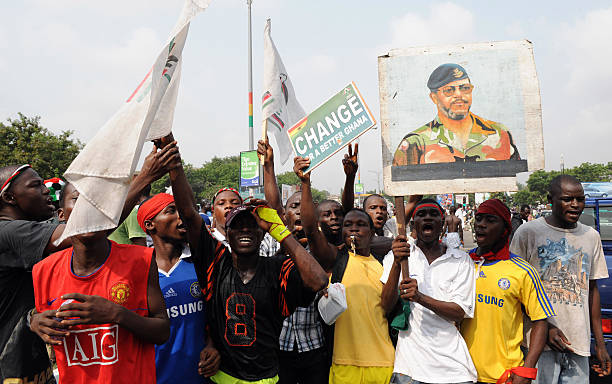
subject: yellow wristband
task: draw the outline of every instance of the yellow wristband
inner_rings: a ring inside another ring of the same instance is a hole
[[[256,208],[255,213],[263,220],[272,224],[268,232],[272,237],[280,243],[287,237],[291,234],[282,221],[279,216],[276,210],[268,207],[261,206]]]

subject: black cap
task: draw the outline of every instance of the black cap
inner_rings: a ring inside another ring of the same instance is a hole
[[[454,81],[464,79],[469,77],[465,69],[461,66],[457,64],[451,63],[447,63],[441,65],[434,70],[431,74],[427,83],[428,88],[432,91],[434,91],[447,84]]]
[[[245,213],[251,214],[253,207],[251,206],[241,205],[234,208],[227,214],[226,219],[225,228],[229,228],[234,219],[238,216]]]

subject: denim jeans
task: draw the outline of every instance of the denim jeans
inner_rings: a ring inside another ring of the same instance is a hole
[[[572,353],[567,352],[543,351],[538,361],[537,366],[538,370],[537,379],[532,382],[536,384],[589,384],[589,361],[588,357],[582,356]]]

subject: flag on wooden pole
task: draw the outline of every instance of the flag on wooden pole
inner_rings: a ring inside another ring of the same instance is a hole
[[[178,92],[182,62],[182,52],[186,39],[191,19],[206,8],[212,0],[186,0],[177,23],[168,41],[162,49],[151,69],[126,101],[115,114],[98,132],[69,166],[64,176],[79,191],[79,197],[71,214],[63,234],[56,244],[60,243],[63,239],[79,234],[111,229],[117,226],[128,191],[131,177],[140,158],[144,142],[163,137],[171,132],[173,118]]]
[[[287,132],[290,127],[306,115],[306,114],[296,98],[293,86],[280,56],[271,37],[271,22],[268,18],[264,31],[264,74],[262,104],[262,120],[267,121],[269,129],[273,131],[279,151],[279,157],[283,165],[289,158],[293,151]]]

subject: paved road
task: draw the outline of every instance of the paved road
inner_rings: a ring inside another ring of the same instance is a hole
[[[473,239],[473,237],[471,231],[465,230],[464,231],[463,237],[464,241],[464,244],[463,249],[467,251],[468,250],[475,248],[477,246]]]

